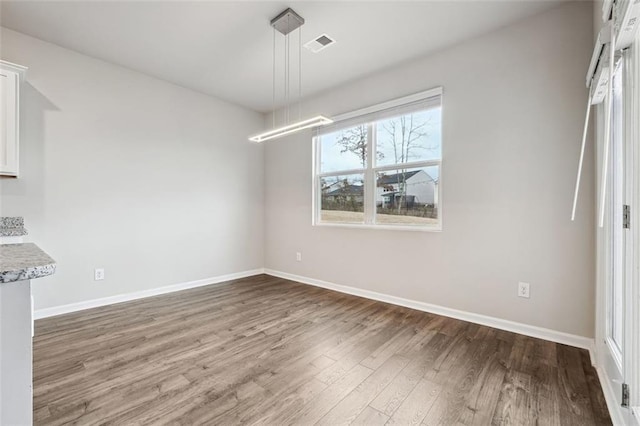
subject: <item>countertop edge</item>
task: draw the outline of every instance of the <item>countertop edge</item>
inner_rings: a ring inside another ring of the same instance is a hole
[[[53,275],[57,267],[56,262],[48,264],[35,266],[22,269],[18,269],[0,272],[0,283],[7,283],[19,281],[35,279]]]
[[[0,284],[35,279],[45,277],[54,274],[57,268],[57,262],[35,244],[31,243],[19,243],[17,244],[0,244]]]

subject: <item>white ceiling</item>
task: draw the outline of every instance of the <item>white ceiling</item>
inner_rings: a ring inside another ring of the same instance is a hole
[[[0,2],[0,25],[103,60],[118,64],[262,112],[272,110],[272,84],[273,33],[269,21],[287,7],[291,7],[307,20],[302,29],[303,44],[324,32],[337,40],[336,44],[316,54],[303,50],[302,59],[303,95],[311,95],[487,32],[558,5],[560,0],[446,1],[378,1],[374,2],[352,1],[190,1],[6,1]],[[297,57],[292,53],[292,93],[297,96]],[[297,33],[293,33],[292,52],[297,53]],[[275,73],[282,87],[283,69]],[[279,65],[285,60],[281,49],[277,56]],[[277,39],[282,50],[282,36],[278,33]]]

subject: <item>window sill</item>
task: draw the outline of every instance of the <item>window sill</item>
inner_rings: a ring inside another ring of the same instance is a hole
[[[442,225],[426,226],[388,225],[376,225],[349,223],[330,223],[322,222],[320,223],[314,223],[313,226],[316,227],[339,228],[356,229],[376,230],[391,231],[399,231],[422,232],[442,232]]]

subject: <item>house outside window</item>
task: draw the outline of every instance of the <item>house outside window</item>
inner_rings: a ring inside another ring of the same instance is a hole
[[[441,198],[442,138],[442,89],[438,88],[336,117],[333,125],[319,129],[314,138],[314,225],[346,226],[388,229],[441,230],[442,217]]]

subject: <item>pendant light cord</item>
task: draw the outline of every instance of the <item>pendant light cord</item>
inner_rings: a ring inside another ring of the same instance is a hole
[[[286,112],[286,107],[287,85],[287,60],[286,55],[287,47],[286,49],[287,43],[287,37],[285,34],[283,45],[283,58],[284,62],[283,65],[283,78],[284,76],[283,85],[283,96],[284,104],[282,116],[283,118],[283,125],[286,125],[287,121]]]
[[[292,96],[291,83],[291,45],[290,32],[284,36],[283,51],[283,57],[284,61],[283,65],[284,71],[283,90],[284,104],[282,114],[282,121],[284,125],[289,124],[291,119],[291,100]],[[272,71],[272,127],[275,128],[277,121],[276,99],[277,91],[277,79],[276,75],[277,71],[277,54],[276,27],[272,25],[273,30]],[[302,32],[301,25],[298,29],[298,89],[297,98],[298,120],[300,120],[302,115],[301,101],[302,97]],[[287,15],[287,26],[290,26],[290,17]]]
[[[290,40],[289,33],[285,36],[286,42],[286,89],[285,93],[286,105],[286,124],[290,124]],[[291,16],[287,15],[287,27],[291,26],[290,25],[290,17]]]
[[[300,131],[304,129],[310,129],[332,123],[334,121],[321,115],[302,121],[302,34],[301,27],[305,22],[303,18],[288,7],[275,18],[271,20],[272,32],[272,122],[273,130],[248,138],[254,142],[262,142]],[[297,29],[298,31],[297,50],[298,72],[297,81],[292,81],[291,72],[295,73],[295,62],[292,67],[291,51],[296,49],[290,45],[295,42],[290,34]],[[284,75],[282,80],[276,75],[279,71],[278,60],[279,44],[277,40],[276,30],[284,36],[283,47],[283,67],[282,71]],[[298,122],[291,124],[292,114],[292,102],[295,116],[295,96],[296,87],[291,85],[297,83],[297,98]],[[284,96],[284,103],[278,101],[279,95],[279,80],[283,82],[282,92]],[[283,127],[277,128],[280,120],[278,117],[279,113],[283,123]]]

